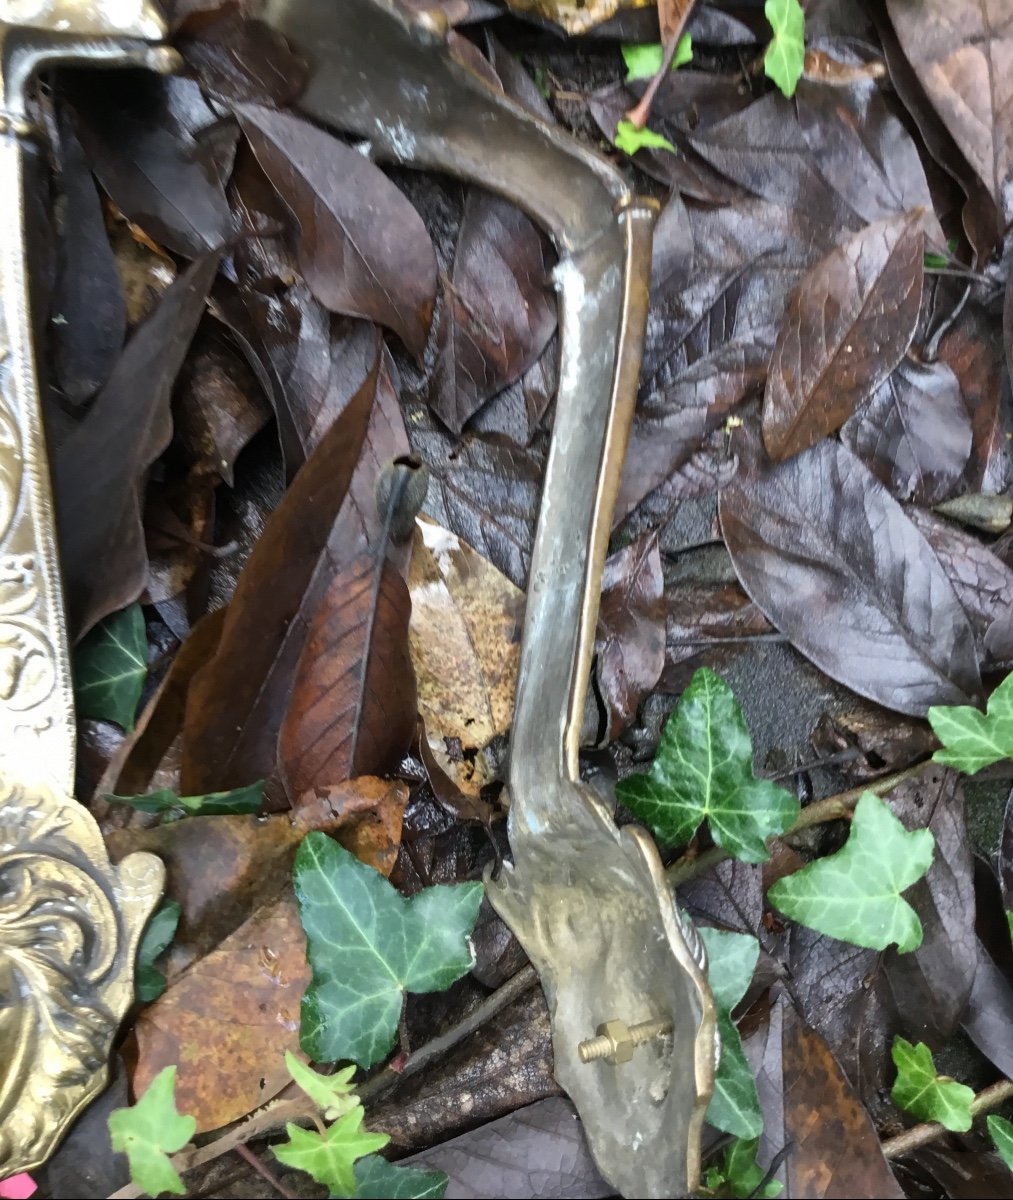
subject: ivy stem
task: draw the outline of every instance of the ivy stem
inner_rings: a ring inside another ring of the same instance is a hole
[[[886,1158],[895,1159],[906,1155],[919,1148],[932,1142],[948,1132],[944,1126],[935,1122],[927,1122],[912,1127],[882,1143],[882,1149]],[[970,1111],[972,1118],[992,1110],[1013,1097],[1013,1080],[1003,1079],[977,1093],[970,1105]]]
[[[257,1173],[261,1175],[284,1200],[296,1200],[294,1193],[288,1191],[270,1169],[244,1144],[235,1146],[235,1152],[247,1162]]]
[[[784,840],[811,827],[839,819],[849,818],[862,794],[867,791],[882,795],[903,783],[918,776],[930,763],[923,762],[869,783],[809,804],[800,813],[796,821],[784,833],[768,839],[768,845]],[[730,853],[720,847],[713,847],[697,855],[683,855],[667,871],[668,882],[675,888],[731,857]]]

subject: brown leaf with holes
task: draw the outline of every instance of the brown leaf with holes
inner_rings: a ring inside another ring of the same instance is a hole
[[[281,726],[279,745],[280,765],[287,792],[295,804],[303,794],[362,774],[379,774],[394,769],[409,747],[414,733],[417,711],[415,679],[408,647],[408,628],[411,606],[407,585],[391,564],[367,552],[334,575],[314,616],[294,675],[288,709]]]
[[[923,240],[919,209],[912,214],[881,221],[869,226],[816,264],[791,294],[775,343],[764,397],[763,434],[767,451],[777,462],[798,453],[841,426],[898,364],[912,341],[920,307],[923,275]]]
[[[435,299],[437,265],[432,243],[419,215],[402,193],[370,160],[325,131],[296,116],[253,104],[239,104],[233,108],[260,164],[291,211],[299,227],[299,264],[306,282],[320,302],[332,312],[372,319],[392,329],[418,358],[425,347]]]
[[[428,744],[440,768],[465,792],[475,796],[490,776],[482,751],[495,736],[507,732],[512,719],[525,595],[484,558],[454,534],[431,521],[419,519],[409,575],[412,610],[409,638],[418,684],[419,711],[425,721]],[[450,754],[447,746],[456,744],[461,753]]]

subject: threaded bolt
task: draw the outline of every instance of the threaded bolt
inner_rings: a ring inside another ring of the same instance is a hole
[[[656,1037],[672,1033],[673,1025],[670,1020],[659,1019],[642,1022],[629,1028],[622,1020],[613,1019],[598,1026],[595,1037],[581,1041],[578,1045],[578,1055],[582,1064],[605,1059],[614,1065],[629,1061],[632,1057],[634,1048]]]

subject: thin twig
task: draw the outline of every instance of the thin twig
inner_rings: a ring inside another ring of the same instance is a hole
[[[794,824],[778,837],[768,839],[768,844],[785,839],[814,826],[831,821],[849,817],[862,794],[867,791],[880,795],[921,774],[930,763],[923,762],[914,766],[863,785],[810,804],[803,809]],[[667,871],[668,882],[675,888],[731,857],[730,853],[719,847],[713,847],[699,854],[682,856]]]
[[[410,1057],[400,1071],[387,1066],[357,1089],[363,1105],[374,1103],[401,1082],[422,1070],[432,1062],[464,1041],[534,986],[539,979],[533,967],[529,965],[519,971],[449,1030],[424,1045]],[[303,1123],[311,1120],[317,1108],[293,1083],[267,1105],[257,1110],[224,1134],[201,1147],[189,1147],[172,1157],[172,1166],[181,1173],[202,1165],[234,1150],[252,1140],[276,1132],[288,1122]],[[135,1200],[144,1194],[132,1183],[112,1194],[107,1200]]]
[[[273,1173],[244,1143],[235,1147],[235,1152],[241,1157],[259,1174],[265,1179],[284,1200],[297,1200],[294,1194],[286,1189],[279,1179]]]
[[[927,1122],[913,1127],[883,1142],[882,1149],[885,1156],[889,1159],[895,1159],[906,1155],[917,1149],[934,1141],[948,1132],[944,1126],[935,1122]],[[1013,1080],[1003,1079],[980,1092],[971,1103],[970,1110],[972,1118],[995,1109],[1007,1100],[1013,1099]]]

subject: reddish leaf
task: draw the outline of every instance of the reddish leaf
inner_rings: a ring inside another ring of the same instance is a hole
[[[140,595],[146,582],[147,561],[140,515],[141,495],[148,469],[169,443],[172,431],[170,401],[174,382],[204,309],[206,296],[217,271],[217,252],[196,260],[169,288],[152,316],[135,332],[84,419],[59,446],[54,461],[54,486],[60,532],[62,574],[71,629],[78,638],[109,613],[122,608]]]
[[[504,200],[474,190],[469,193],[459,233],[453,268],[445,293],[438,332],[438,355],[429,399],[434,410],[451,430],[458,433],[483,403],[534,366],[556,328],[556,300],[550,285],[551,255],[546,238],[522,212]]]
[[[296,220],[300,231],[299,263],[305,281],[322,304],[333,312],[373,319],[395,331],[413,354],[420,357],[425,346],[435,298],[436,262],[430,238],[416,210],[378,168],[359,152],[303,119],[253,104],[240,104],[234,108],[257,159]]]
[[[366,553],[334,575],[314,617],[294,676],[289,707],[280,731],[280,761],[287,792],[295,804],[302,795],[358,775],[380,774],[394,769],[407,750],[414,735],[417,709],[415,679],[408,650],[408,628],[411,606],[406,583],[388,562]]]
[[[971,454],[972,431],[970,418],[961,396],[959,381],[946,363],[923,364],[906,357],[842,429],[842,440],[865,462],[898,499],[933,505],[954,495]]]
[[[1003,192],[1010,189],[1013,155],[1013,30],[1005,0],[888,0],[887,9],[904,51],[944,123],[1001,212],[1005,210],[1007,221],[1013,214]]]
[[[871,225],[819,262],[792,293],[775,345],[765,392],[763,431],[767,450],[776,461],[795,455],[839,427],[899,363],[913,336],[921,302],[923,238],[917,217],[903,216]]]
[[[330,547],[336,518],[346,496],[366,435],[378,379],[374,370],[304,466],[270,518],[238,582],[217,653],[194,678],[187,701],[181,785],[187,795],[223,790],[275,775],[277,739],[308,624],[334,571]]]
[[[666,643],[666,663],[662,678],[664,689],[677,694],[683,690],[696,668],[705,664],[714,668],[727,661],[756,638],[780,637],[757,606],[735,583],[719,585],[683,584],[672,588],[667,596]]]
[[[742,586],[781,632],[822,670],[854,691],[900,712],[922,716],[931,704],[963,704],[979,699],[981,690],[972,631],[956,595],[931,548],[883,486],[845,447],[826,441],[771,469],[744,460],[749,448],[743,447],[743,471],[720,495],[720,515],[723,534]]]
[[[641,702],[657,683],[665,662],[665,630],[664,581],[656,534],[649,533],[607,558],[602,577],[602,592],[595,643],[597,682],[608,711],[607,740],[611,741],[634,720]]]

